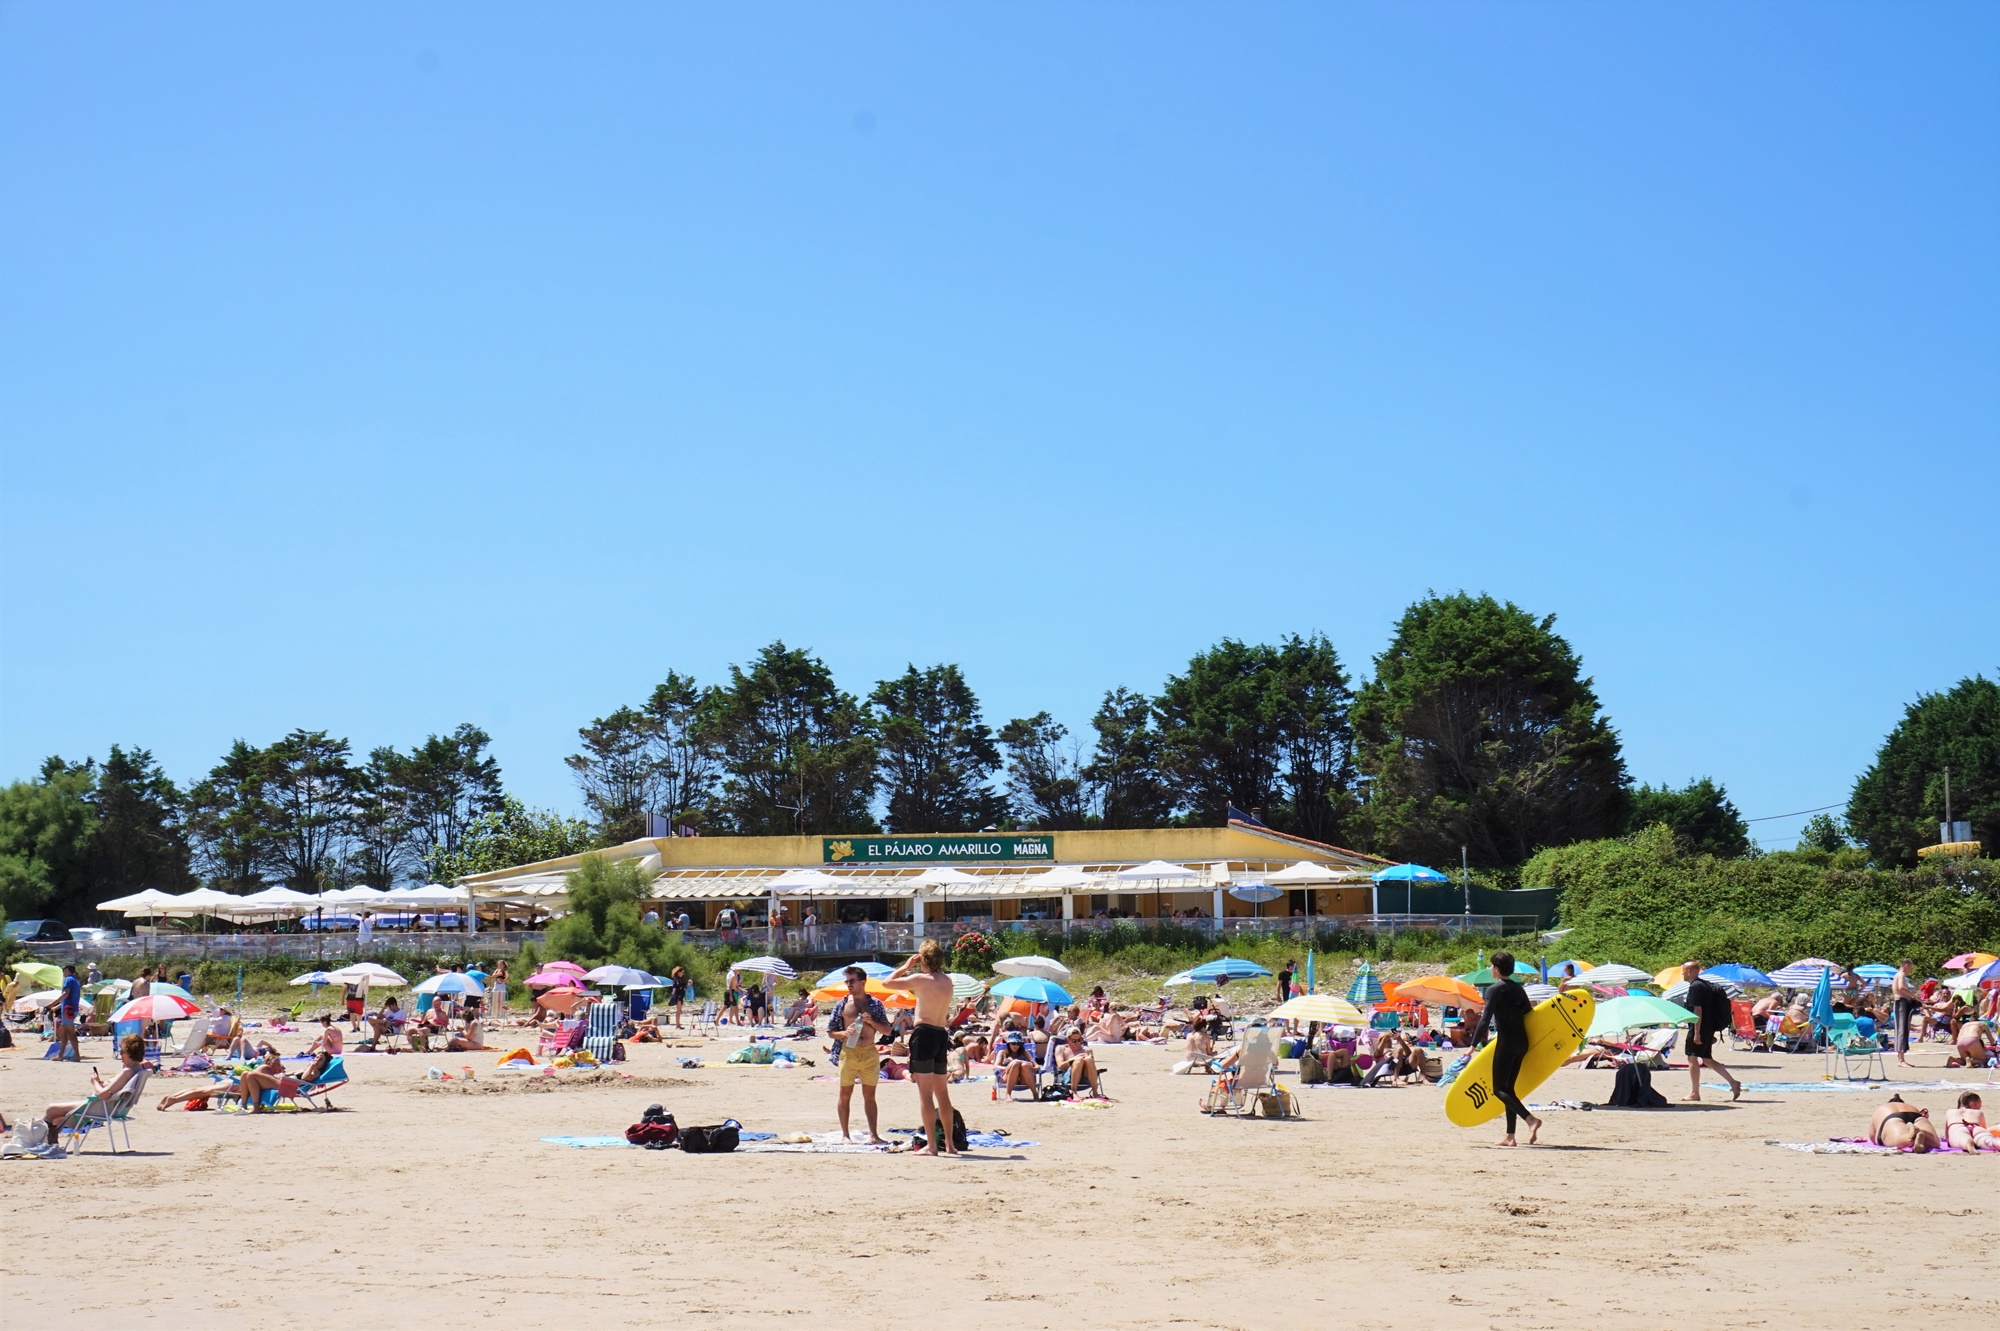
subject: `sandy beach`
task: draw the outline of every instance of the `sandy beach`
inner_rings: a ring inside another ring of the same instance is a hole
[[[1818,1082],[1818,1057],[1739,1055],[1747,1098],[1656,1112],[1553,1112],[1537,1149],[1500,1150],[1496,1130],[1451,1128],[1436,1088],[1307,1091],[1296,1122],[1212,1121],[1194,1109],[1205,1080],[1168,1075],[1169,1050],[1133,1044],[1100,1051],[1115,1104],[1104,1108],[990,1101],[985,1086],[959,1090],[968,1125],[1022,1142],[953,1162],[893,1154],[689,1154],[549,1144],[543,1136],[617,1134],[654,1100],[689,1125],[736,1117],[746,1128],[783,1134],[831,1131],[835,1087],[819,1068],[678,1067],[681,1058],[722,1059],[737,1044],[697,1049],[638,1046],[609,1084],[534,1091],[485,1056],[353,1055],[335,1114],[143,1113],[132,1126],[137,1155],[109,1156],[102,1132],[66,1161],[0,1161],[15,1232],[0,1256],[9,1326],[168,1326],[277,1320],[405,1326],[541,1321],[634,1328],[697,1315],[757,1326],[806,1315],[836,1327],[926,1315],[935,1326],[1138,1327],[1396,1326],[1447,1309],[1455,1326],[1538,1329],[1616,1314],[1621,1326],[1874,1327],[1896,1319],[1992,1309],[1990,1249],[2000,1156],[1816,1156],[1765,1144],[1863,1134],[1878,1093],[1755,1090],[1754,1082]],[[0,1054],[0,1099],[9,1120],[80,1091],[88,1072],[37,1059],[35,1043]],[[1611,1074],[1566,1070],[1530,1098],[1603,1101]],[[907,1082],[881,1086],[884,1129],[915,1126],[915,1092]],[[1980,1082],[1985,1074],[1944,1071],[1930,1052],[1915,1077]],[[1904,1093],[1939,1118],[1953,1097],[1943,1089]],[[431,1083],[430,1065],[456,1072],[472,1062],[476,1082]],[[1685,1073],[1668,1072],[1655,1085],[1682,1095]],[[154,1078],[147,1100],[192,1081]],[[102,1041],[85,1047],[109,1071]]]

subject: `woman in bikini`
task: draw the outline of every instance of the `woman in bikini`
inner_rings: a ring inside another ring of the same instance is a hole
[[[1889,1100],[1875,1110],[1868,1139],[1876,1145],[1927,1153],[1940,1146],[1939,1134],[1929,1120],[1927,1110],[1913,1109],[1897,1094],[1892,1094]]]
[[[1945,1139],[1950,1146],[1962,1151],[2000,1151],[2000,1142],[1989,1128],[1984,1118],[1982,1098],[1978,1092],[1968,1090],[1959,1095],[1955,1107],[1947,1112]]]

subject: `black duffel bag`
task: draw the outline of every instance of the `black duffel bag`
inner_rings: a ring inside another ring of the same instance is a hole
[[[723,1153],[736,1151],[740,1139],[740,1125],[734,1118],[717,1125],[680,1128],[679,1135],[679,1148],[688,1153]]]

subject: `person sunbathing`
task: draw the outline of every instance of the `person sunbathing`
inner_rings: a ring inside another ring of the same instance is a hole
[[[1962,1151],[2000,1151],[2000,1142],[1989,1128],[1984,1117],[1982,1096],[1977,1092],[1968,1090],[1958,1096],[1956,1106],[1946,1113],[1945,1141],[1951,1146]]]
[[[1087,1041],[1102,1043],[1120,1043],[1125,1040],[1127,1031],[1131,1024],[1130,1018],[1114,1010],[1107,1009],[1100,1012],[1095,1021],[1086,1032]]]
[[[1925,1109],[1913,1109],[1896,1093],[1875,1111],[1871,1124],[1869,1140],[1876,1145],[1927,1153],[1939,1147],[1940,1138]]]
[[[252,1112],[263,1112],[261,1101],[265,1090],[277,1090],[281,1095],[295,1093],[300,1081],[284,1073],[280,1056],[273,1050],[255,1069],[248,1069],[224,1083],[212,1083],[164,1095],[155,1108],[162,1112],[176,1105],[198,1100],[240,1098]]]
[[[305,1052],[315,1057],[301,1080],[309,1083],[318,1079],[335,1058],[340,1057],[344,1051],[344,1033],[334,1022],[330,1014],[320,1017],[321,1031]]]
[[[995,1074],[997,1088],[1011,1093],[1017,1089],[1033,1090],[1035,1086],[1035,1064],[1029,1052],[1026,1040],[1019,1032],[1009,1032],[1004,1040]]]
[[[1058,1072],[1068,1072],[1070,1086],[1073,1094],[1081,1086],[1089,1086],[1089,1098],[1104,1099],[1099,1071],[1093,1055],[1089,1053],[1081,1029],[1071,1029],[1063,1046],[1057,1049],[1055,1056]]]
[[[93,1068],[91,1080],[93,1097],[107,1103],[146,1069],[144,1037],[134,1034],[125,1037],[117,1047],[122,1066],[120,1074],[107,1085]],[[45,1109],[44,1118],[48,1125],[48,1141],[53,1144],[65,1121],[87,1101],[70,1101],[49,1104]]]
[[[1185,1057],[1192,1061],[1203,1061],[1212,1059],[1215,1053],[1214,1041],[1204,1025],[1194,1024],[1188,1027],[1185,1045]]]

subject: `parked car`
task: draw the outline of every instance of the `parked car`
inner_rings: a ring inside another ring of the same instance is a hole
[[[25,944],[37,960],[65,963],[76,960],[77,951],[70,929],[60,921],[52,919],[28,919],[8,922],[5,926],[5,935],[8,941]]]
[[[129,937],[127,930],[114,928],[75,927],[70,930],[71,938],[81,947],[86,948],[102,944],[109,941]]]

